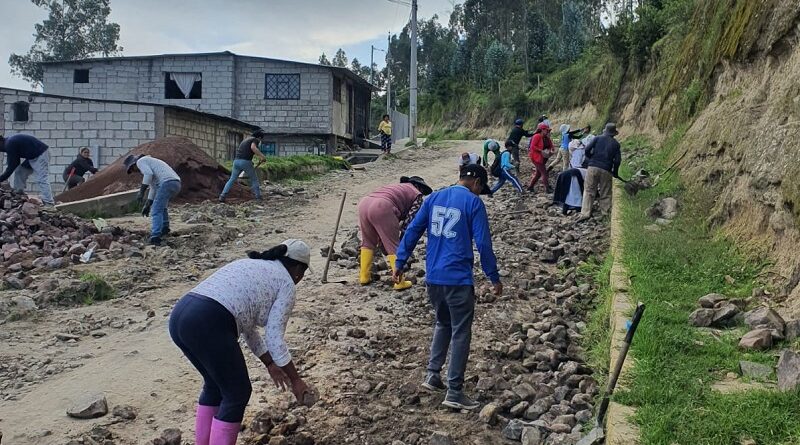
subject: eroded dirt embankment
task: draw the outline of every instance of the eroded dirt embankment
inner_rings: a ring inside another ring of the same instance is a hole
[[[753,35],[744,54],[741,48],[733,60],[723,59],[713,71],[713,93],[709,104],[693,118],[672,154],[674,160],[686,152],[678,170],[688,187],[707,202],[709,221],[722,228],[742,245],[756,254],[767,256],[773,262],[768,279],[777,291],[777,301],[786,301],[785,311],[792,317],[800,313],[800,258],[797,254],[800,244],[798,225],[800,213],[800,164],[796,161],[800,139],[800,54],[799,36],[800,4],[786,0],[777,0],[760,5],[761,12],[754,15],[745,26],[762,30],[748,35]],[[640,97],[658,69],[665,68],[656,64],[649,73],[623,85],[616,108],[615,116],[624,135],[643,134],[660,143],[673,134],[677,126],[668,122],[663,113],[674,109],[679,97]]]

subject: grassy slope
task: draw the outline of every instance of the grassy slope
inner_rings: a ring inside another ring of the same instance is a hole
[[[721,292],[731,296],[749,296],[760,268],[757,262],[742,255],[732,243],[709,232],[702,219],[703,203],[684,191],[676,178],[672,177],[660,185],[623,202],[624,261],[632,277],[631,292],[636,299],[645,303],[647,308],[632,348],[632,357],[636,360],[627,391],[616,395],[620,402],[637,407],[636,421],[642,426],[642,444],[738,444],[741,439],[753,439],[759,444],[800,444],[800,393],[784,393],[760,391],[723,395],[711,390],[711,384],[729,372],[738,372],[738,360],[748,360],[773,365],[776,361],[772,353],[745,353],[738,350],[737,344],[741,330],[724,332],[720,339],[689,326],[687,320],[699,297],[712,292]],[[681,214],[674,222],[656,234],[643,228],[651,223],[645,215],[646,208],[662,196],[677,196],[682,204]],[[681,136],[680,132],[646,163],[651,172],[661,172]],[[727,274],[736,281],[730,285],[725,279]]]
[[[346,161],[338,160],[331,156],[319,155],[298,155],[294,156],[267,156],[267,161],[258,168],[266,172],[268,178],[273,181],[280,181],[290,179],[309,179],[309,177],[314,175],[309,173],[309,169],[317,167],[325,171],[346,168],[348,165]],[[223,166],[230,172],[232,165],[232,161],[226,161]],[[259,163],[255,158],[254,163]]]

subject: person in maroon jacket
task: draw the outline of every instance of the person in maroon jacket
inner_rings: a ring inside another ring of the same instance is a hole
[[[531,140],[529,152],[530,159],[534,166],[535,170],[528,187],[528,191],[534,191],[535,184],[541,177],[547,193],[552,193],[553,191],[548,182],[548,175],[546,167],[546,153],[552,152],[553,148],[553,144],[550,135],[550,126],[543,122],[538,124],[537,129]]]

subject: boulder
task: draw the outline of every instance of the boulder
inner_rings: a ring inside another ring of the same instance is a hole
[[[716,293],[713,293],[705,295],[698,300],[699,305],[704,308],[715,308],[717,304],[728,299],[725,295]]]
[[[781,316],[771,309],[766,307],[760,307],[745,313],[745,322],[751,329],[762,328],[775,329],[782,335],[785,328],[785,323]]]
[[[524,427],[526,426],[525,423],[517,419],[512,419],[501,432],[504,438],[514,441],[520,441]]]
[[[455,443],[450,434],[446,432],[440,431],[434,431],[430,437],[429,442],[430,445],[454,445]]]
[[[101,417],[108,413],[108,408],[107,401],[104,395],[102,394],[94,394],[85,396],[75,402],[72,407],[67,410],[67,415],[74,418],[83,419],[91,419]]]
[[[787,341],[792,341],[800,337],[800,320],[792,320],[785,323],[785,330],[784,334]]]
[[[800,354],[790,350],[783,350],[778,361],[777,369],[778,389],[785,391],[791,391],[796,389],[800,383]]]
[[[480,411],[479,416],[479,420],[487,424],[491,425],[496,422],[499,409],[498,405],[493,403],[489,403]]]
[[[773,343],[773,337],[770,329],[755,329],[745,334],[739,342],[739,347],[748,350],[764,350],[770,348]]]
[[[740,361],[739,363],[741,375],[747,377],[758,380],[766,380],[772,373],[772,367],[758,363],[747,361]]]
[[[524,427],[522,431],[521,437],[521,441],[522,445],[540,445],[543,443],[541,431],[536,427]]]
[[[714,309],[702,308],[696,310],[689,315],[689,325],[697,327],[710,327],[713,320],[715,313]]]
[[[714,315],[712,320],[711,325],[717,327],[721,327],[727,324],[729,320],[733,319],[740,311],[739,311],[738,307],[733,304],[728,303],[714,310]]]

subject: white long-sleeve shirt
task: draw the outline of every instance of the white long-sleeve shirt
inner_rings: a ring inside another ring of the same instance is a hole
[[[178,175],[167,163],[159,159],[148,156],[144,156],[136,161],[136,166],[143,175],[143,179],[142,183],[149,186],[148,199],[154,199],[156,192],[158,186],[164,182],[172,180],[181,180]]]
[[[241,259],[225,265],[190,291],[217,301],[235,317],[238,331],[254,354],[259,357],[268,351],[277,366],[282,367],[290,362],[291,356],[284,338],[287,324],[295,302],[295,284],[285,267],[278,261],[270,261],[255,259]],[[264,327],[264,336],[259,334],[259,327]]]

